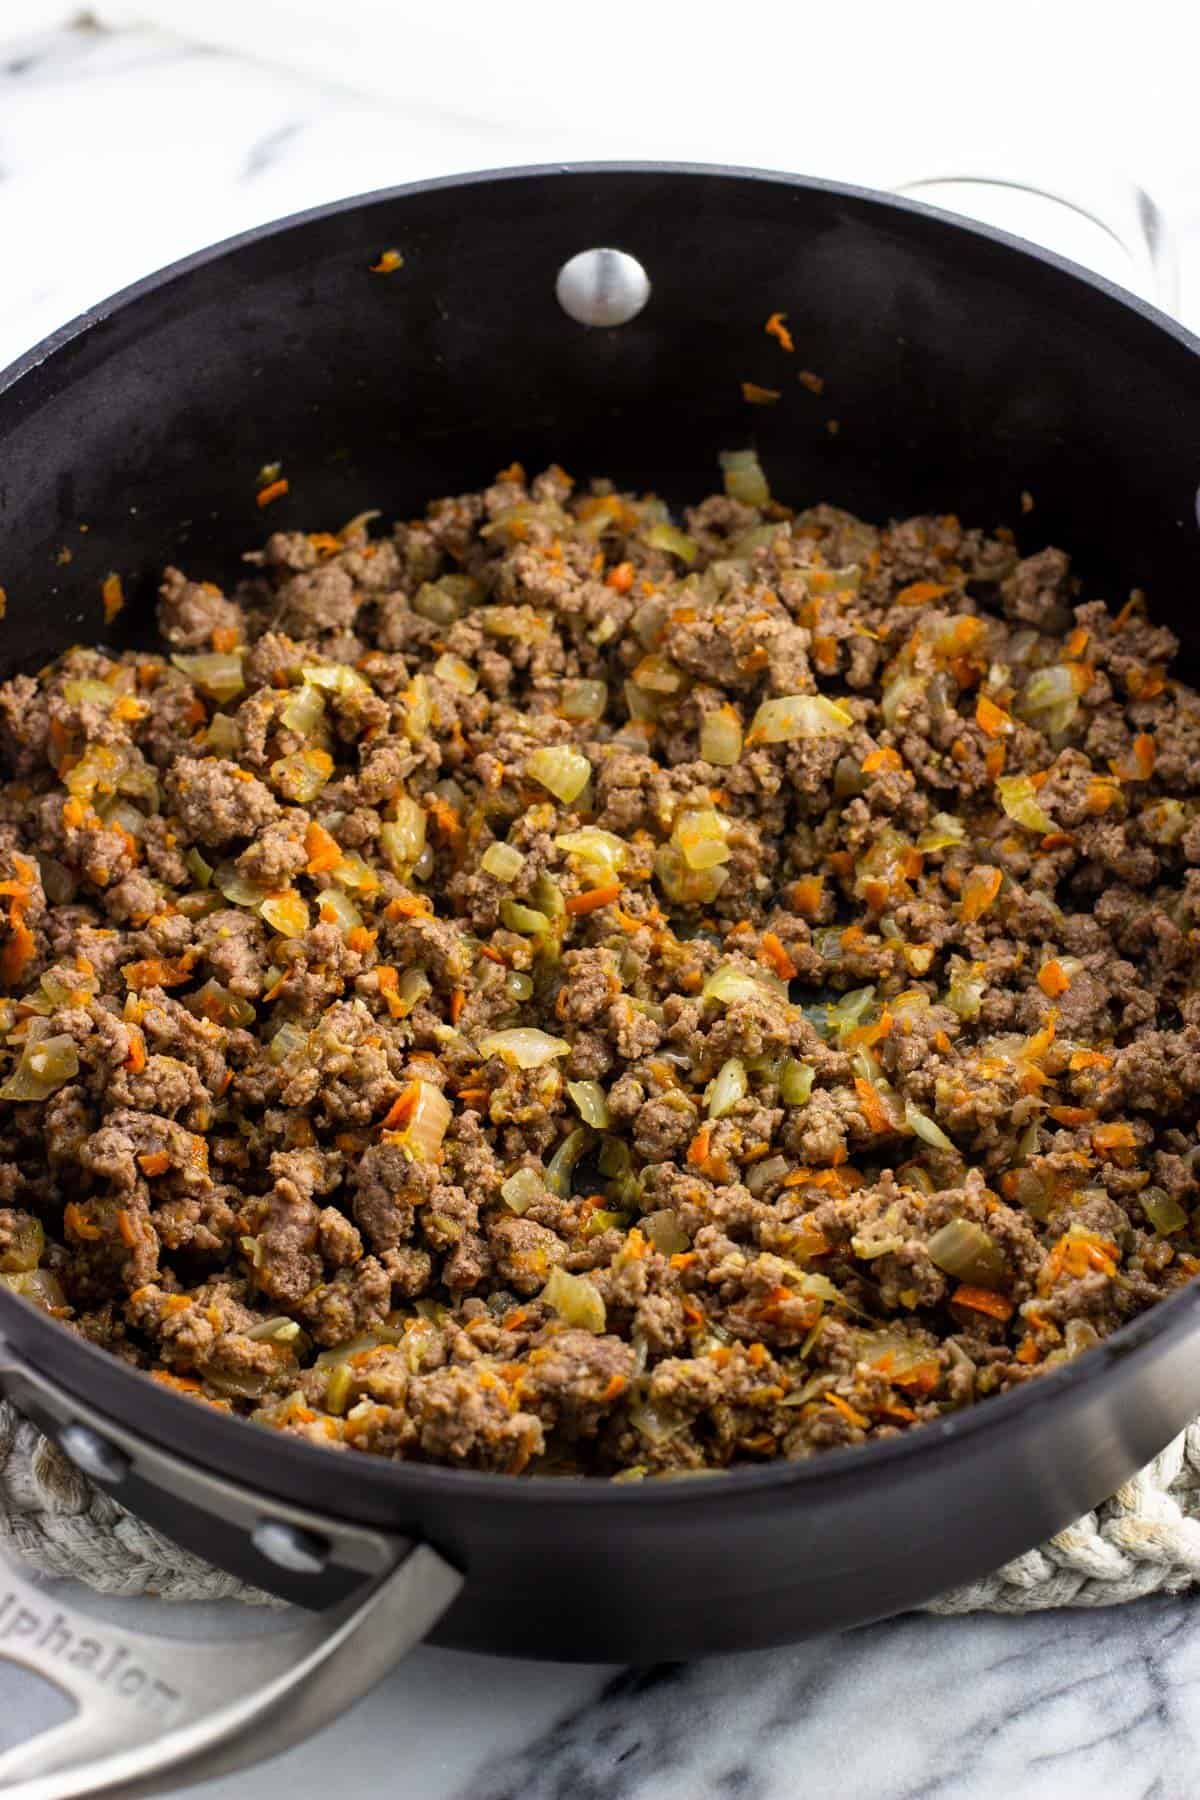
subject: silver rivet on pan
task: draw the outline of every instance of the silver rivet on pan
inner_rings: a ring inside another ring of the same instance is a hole
[[[131,1466],[130,1458],[121,1450],[89,1427],[77,1423],[64,1426],[58,1437],[59,1447],[82,1472],[96,1480],[111,1485],[121,1482],[128,1473]]]
[[[291,1572],[315,1574],[324,1571],[328,1561],[328,1545],[319,1536],[282,1521],[262,1517],[254,1526],[251,1535],[253,1545],[266,1559]]]
[[[627,323],[643,309],[650,295],[650,281],[641,263],[628,253],[608,246],[581,251],[561,266],[556,281],[556,293],[560,304],[569,316],[584,325],[609,328]]]

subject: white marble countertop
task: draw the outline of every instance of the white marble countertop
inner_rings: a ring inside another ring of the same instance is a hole
[[[274,1800],[336,1788],[350,1800],[387,1793],[424,1800],[777,1800],[797,1794],[876,1800],[935,1795],[957,1800],[1103,1795],[1106,1800],[1182,1800],[1196,1793],[1200,1730],[1200,1611],[1191,1600],[1155,1599],[1104,1612],[945,1619],[913,1617],[782,1651],[644,1671],[510,1663],[433,1650],[418,1651],[346,1719],[275,1763],[195,1791],[216,1800]],[[431,105],[394,107],[268,64],[139,29],[111,35],[81,28],[8,38],[0,0],[0,365],[89,303],[196,246],[305,205],[420,175],[541,158],[545,139]],[[0,1743],[50,1717],[48,1689],[0,1664]],[[1162,180],[1183,236],[1185,293],[1200,290],[1200,213],[1190,181]],[[171,1609],[171,1631],[213,1635],[251,1627],[235,1606]],[[752,145],[713,143],[713,159],[780,161]],[[106,1604],[147,1626],[163,1620],[164,1608],[148,1601]],[[837,162],[805,154],[805,163],[832,173]]]

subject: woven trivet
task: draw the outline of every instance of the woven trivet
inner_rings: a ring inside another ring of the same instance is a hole
[[[1200,1581],[1200,1421],[1196,1422],[1102,1506],[982,1580],[943,1595],[922,1610],[940,1613],[964,1613],[979,1610],[1018,1613],[1062,1606],[1108,1606],[1160,1592],[1181,1593]],[[126,1511],[92,1485],[35,1427],[0,1401],[0,1535],[21,1558],[47,1576],[73,1578],[102,1593],[124,1595],[153,1594],[170,1601],[234,1599],[251,1604],[272,1604],[269,1596],[208,1565]]]

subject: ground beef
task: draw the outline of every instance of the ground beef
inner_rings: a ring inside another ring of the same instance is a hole
[[[1116,613],[1086,595],[1060,548],[1029,553],[943,514],[871,526],[838,509],[709,497],[671,526],[661,502],[513,465],[482,493],[453,496],[374,539],[365,514],[341,532],[275,533],[234,594],[168,567],[159,593],[164,655],[77,650],[0,688],[0,1277],[89,1339],[197,1400],[342,1450],[497,1471],[639,1477],[809,1454],[892,1435],[1037,1377],[1199,1274],[1200,699],[1169,671],[1177,646],[1135,595]]]

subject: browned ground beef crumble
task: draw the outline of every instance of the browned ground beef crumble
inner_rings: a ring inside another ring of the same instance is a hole
[[[441,500],[388,535],[276,532],[232,597],[169,568],[161,592],[163,656],[81,649],[0,689],[0,1020],[8,1055],[0,1102],[0,1271],[94,1343],[203,1401],[331,1446],[479,1469],[637,1475],[786,1457],[887,1436],[1013,1386],[1084,1350],[1199,1271],[1195,1129],[1200,1088],[1200,699],[1168,673],[1177,642],[1132,600],[1118,614],[1082,597],[1060,550],[1019,558],[1011,538],[924,516],[878,530],[840,511],[713,496],[673,527],[662,504],[512,467],[484,492]],[[760,478],[744,461],[726,483],[753,497]]]

